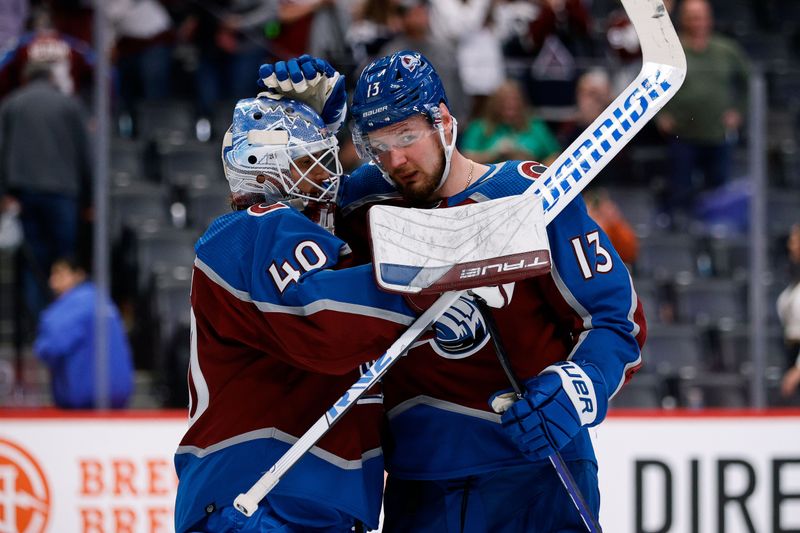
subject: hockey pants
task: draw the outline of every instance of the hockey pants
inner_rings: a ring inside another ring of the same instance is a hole
[[[384,497],[384,533],[543,533],[586,532],[585,526],[549,460],[457,479],[428,481],[399,479],[389,476]],[[599,494],[596,465],[592,461],[580,460],[567,463],[590,508],[596,517],[599,510]]]

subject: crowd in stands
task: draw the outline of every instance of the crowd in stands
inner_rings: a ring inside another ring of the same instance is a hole
[[[259,64],[310,53],[326,58],[353,83],[362,67],[373,58],[401,49],[418,49],[432,61],[443,80],[458,127],[460,150],[477,162],[528,158],[551,164],[637,74],[641,64],[638,40],[619,0],[105,0],[105,14],[111,35],[113,132],[111,162],[112,292],[130,335],[135,367],[150,374],[157,405],[185,405],[185,372],[188,356],[188,287],[195,241],[213,217],[226,212],[227,189],[219,159],[219,146],[237,99],[255,95]],[[800,118],[800,7],[796,0],[666,0],[686,51],[690,71],[683,90],[605,170],[586,197],[588,207],[630,267],[652,326],[639,383],[618,404],[650,407],[716,405],[714,393],[698,396],[697,391],[724,391],[722,405],[746,405],[750,354],[746,351],[746,300],[748,171],[742,155],[746,146],[747,82],[753,71],[766,73],[771,110],[767,146],[769,150],[769,309],[774,309],[778,293],[794,279],[783,247],[792,224],[800,221],[800,156],[796,155]],[[79,142],[84,131],[92,135],[91,101],[95,50],[92,44],[93,2],[86,0],[3,0],[0,13],[0,209],[21,208],[27,246],[22,247],[27,316],[22,342],[33,342],[39,311],[46,305],[46,274],[58,257],[77,257],[87,263],[92,220],[90,185],[91,142]],[[781,403],[779,378],[787,368],[775,310],[771,312],[769,376],[773,402]],[[78,108],[82,117],[66,129],[40,132],[34,125],[73,115]],[[360,162],[343,127],[341,158],[346,170]],[[54,199],[73,215],[57,221],[58,210],[32,216],[35,206]],[[51,112],[38,107],[36,98],[62,102]],[[43,161],[59,159],[56,171],[40,169]],[[57,96],[35,97],[34,85],[44,88]],[[0,321],[9,319],[8,305],[0,300]],[[18,264],[0,257],[0,270]],[[16,148],[23,137],[35,150]],[[27,177],[34,171],[51,179]]]

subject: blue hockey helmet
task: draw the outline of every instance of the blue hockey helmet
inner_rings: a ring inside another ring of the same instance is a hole
[[[253,195],[260,197],[257,201],[278,201],[298,198],[304,201],[329,202],[334,201],[342,169],[338,156],[338,143],[336,137],[331,134],[318,114],[307,104],[290,99],[275,99],[262,94],[257,97],[238,100],[233,113],[233,121],[223,140],[222,159],[225,174],[236,203],[237,197],[247,198]],[[324,181],[311,179],[321,171],[326,172]]]
[[[431,113],[441,102],[448,103],[443,85],[432,64],[419,52],[405,50],[381,58],[373,62],[364,69],[357,82],[353,98],[352,113],[355,124],[361,132],[368,133],[376,129],[399,122],[417,114],[426,115],[432,119]]]
[[[448,105],[444,87],[439,76],[430,61],[419,52],[404,50],[375,60],[364,69],[356,84],[351,111],[353,118],[352,136],[358,155],[363,158],[369,158],[379,166],[385,177],[389,179],[381,165],[378,156],[369,144],[369,133],[417,115],[424,115],[438,131],[445,153],[446,164],[439,186],[443,184],[449,172],[450,159],[455,145],[458,125],[453,117],[453,135],[450,143],[446,143],[439,103]]]

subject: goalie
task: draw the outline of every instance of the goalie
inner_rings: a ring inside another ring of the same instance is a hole
[[[511,405],[505,401],[509,383],[488,340],[487,328],[472,298],[464,297],[435,325],[436,337],[413,348],[384,377],[385,404],[389,422],[384,531],[451,532],[581,531],[585,527],[547,458],[559,450],[595,517],[599,510],[597,463],[587,430],[603,421],[609,400],[641,365],[640,351],[646,332],[644,315],[628,271],[600,227],[587,215],[584,203],[577,198],[546,228],[553,264],[550,273],[521,281],[496,304],[504,306],[494,313],[515,373],[524,379],[524,397]],[[353,140],[361,156],[370,161],[344,179],[339,195],[337,234],[349,242],[364,263],[369,260],[365,234],[367,209],[378,202],[437,209],[523,193],[546,168],[532,161],[512,161],[483,165],[470,160],[456,149],[458,127],[437,72],[423,55],[405,50],[373,61],[361,72],[352,101]],[[261,84],[269,91],[309,101],[329,125],[341,123],[346,102],[343,78],[324,61],[306,55],[294,60],[261,66]]]
[[[191,294],[191,338],[189,427],[174,456],[179,482],[175,513],[176,532],[362,531],[362,524],[377,528],[384,471],[379,436],[382,397],[375,394],[364,398],[289,474],[252,517],[246,518],[231,507],[234,497],[257,479],[264,464],[272,464],[358,376],[357,366],[374,358],[402,333],[415,316],[400,297],[377,291],[371,266],[339,269],[348,259],[348,247],[328,231],[341,168],[336,140],[312,109],[300,102],[259,97],[238,101],[223,144],[222,157],[234,211],[215,220],[197,244]]]

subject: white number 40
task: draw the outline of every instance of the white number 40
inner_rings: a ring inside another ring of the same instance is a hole
[[[326,255],[316,242],[307,240],[302,242],[297,245],[294,252],[295,258],[300,267],[300,271],[287,261],[283,262],[279,269],[274,261],[268,269],[278,290],[282,293],[290,283],[298,281],[301,274],[323,266],[327,261]]]
[[[572,245],[584,279],[590,279],[594,276],[594,272],[602,274],[610,272],[613,267],[613,261],[610,254],[600,243],[599,231],[594,231],[585,235],[586,242],[588,246],[584,246],[582,237],[576,237],[570,240]],[[589,245],[594,247],[596,259],[593,270],[591,266],[588,258],[587,251]]]

